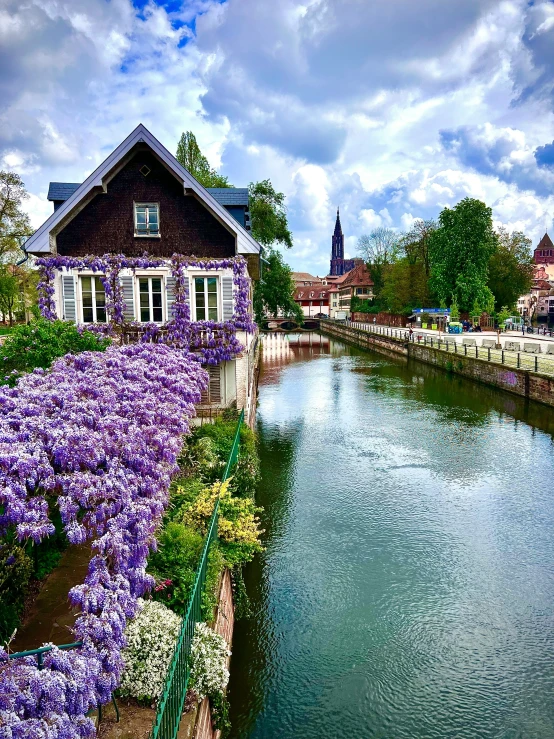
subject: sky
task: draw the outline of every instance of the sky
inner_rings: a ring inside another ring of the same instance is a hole
[[[20,173],[30,195],[24,206],[37,228],[53,210],[46,198],[49,181],[82,181],[141,121],[173,153],[182,130],[192,130],[211,163],[238,187],[268,177],[285,194],[294,246],[285,257],[294,269],[324,276],[328,271],[336,207],[340,206],[347,256],[356,256],[357,238],[380,225],[406,231],[416,218],[434,218],[466,196],[479,198],[492,207],[495,224],[525,232],[536,244],[547,228],[554,233],[554,0],[189,0],[0,0],[0,167]]]

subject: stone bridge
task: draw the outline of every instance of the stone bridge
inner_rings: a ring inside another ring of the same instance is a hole
[[[318,330],[320,327],[320,319],[306,317],[302,325],[299,325],[298,322],[293,319],[282,317],[267,317],[261,324],[260,329],[264,331],[282,331],[286,332],[295,331],[309,331]]]

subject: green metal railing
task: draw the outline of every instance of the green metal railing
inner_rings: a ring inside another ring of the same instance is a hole
[[[201,607],[202,595],[205,583],[208,558],[211,545],[217,538],[219,510],[219,500],[217,498],[210,521],[186,614],[183,620],[175,650],[168,672],[151,734],[151,739],[176,739],[185,700],[190,672],[190,658],[192,642],[196,625],[201,619]],[[239,417],[233,443],[221,481],[225,482],[229,478],[230,471],[237,460],[239,451],[241,426],[244,420],[244,409]]]

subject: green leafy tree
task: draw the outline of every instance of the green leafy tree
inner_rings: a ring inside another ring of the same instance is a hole
[[[294,300],[295,287],[290,267],[284,261],[281,253],[274,249],[270,249],[266,254],[268,264],[263,265],[261,279],[255,284],[253,298],[253,306],[256,320],[259,324],[267,315],[276,316],[280,313],[295,320],[301,324],[303,320],[303,313],[301,307]]]
[[[466,197],[452,209],[446,207],[439,215],[439,226],[429,237],[429,252],[431,275],[431,286],[439,300],[456,299],[461,310],[470,310],[476,301],[483,309],[488,310],[494,302],[494,297],[487,283],[489,262],[496,249],[497,240],[492,225],[492,210],[479,200]]]
[[[406,256],[393,263],[384,267],[383,286],[381,294],[383,306],[392,313],[403,314],[409,313],[414,307],[424,307],[428,301],[428,281],[423,262],[412,263]]]
[[[509,233],[505,228],[500,228],[497,233],[497,247],[490,259],[488,267],[488,285],[494,296],[495,308],[498,312],[503,305],[513,309],[520,296],[529,293],[532,284],[534,263],[531,248],[531,240],[520,232]]]
[[[417,219],[410,230],[400,237],[399,244],[410,264],[419,264],[423,267],[427,280],[430,276],[430,267],[429,244],[431,236],[437,228],[437,223],[433,220],[427,220]]]
[[[28,196],[24,184],[19,175],[13,172],[0,170],[0,261],[6,261],[10,256],[20,255],[19,247],[23,240],[32,233],[28,216],[22,209],[22,203]]]
[[[4,316],[4,320],[8,320],[11,326],[13,325],[14,315],[18,306],[19,298],[21,297],[19,284],[11,265],[0,265],[0,310]]]
[[[460,317],[460,313],[456,298],[454,297],[452,300],[450,310],[450,319],[455,322],[458,322]]]
[[[383,227],[375,228],[370,234],[365,234],[359,237],[357,247],[358,251],[368,266],[374,283],[374,292],[377,302],[381,300],[384,283],[386,268],[397,260],[400,254],[399,238],[397,233],[390,229]]]
[[[199,147],[195,136],[192,131],[182,132],[177,148],[176,157],[180,164],[184,167],[206,188],[227,187],[233,187],[228,181],[228,178],[217,173],[210,165],[207,158],[202,153]]]
[[[277,244],[290,249],[293,244],[292,234],[289,230],[285,204],[285,195],[275,190],[270,180],[268,179],[255,183],[249,183],[249,201],[252,235],[257,241],[265,247],[271,247]]]

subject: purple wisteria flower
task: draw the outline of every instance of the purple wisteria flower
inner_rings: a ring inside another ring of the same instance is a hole
[[[13,526],[20,540],[40,541],[55,530],[48,517],[47,497],[56,499],[68,539],[75,544],[90,540],[93,554],[85,581],[71,590],[68,597],[80,613],[74,627],[74,639],[83,642],[82,648],[65,652],[55,649],[45,656],[43,669],[39,671],[33,657],[6,662],[4,650],[0,650],[0,737],[51,737],[57,739],[94,736],[94,726],[85,714],[100,703],[107,703],[121,680],[125,622],[137,613],[137,599],[155,584],[145,570],[148,555],[155,545],[155,532],[167,503],[170,479],[177,470],[177,458],[195,408],[209,379],[196,357],[164,345],[140,343],[120,348],[113,346],[102,352],[88,352],[55,360],[50,371],[23,376],[16,388],[0,387],[0,503],[2,532]]]

